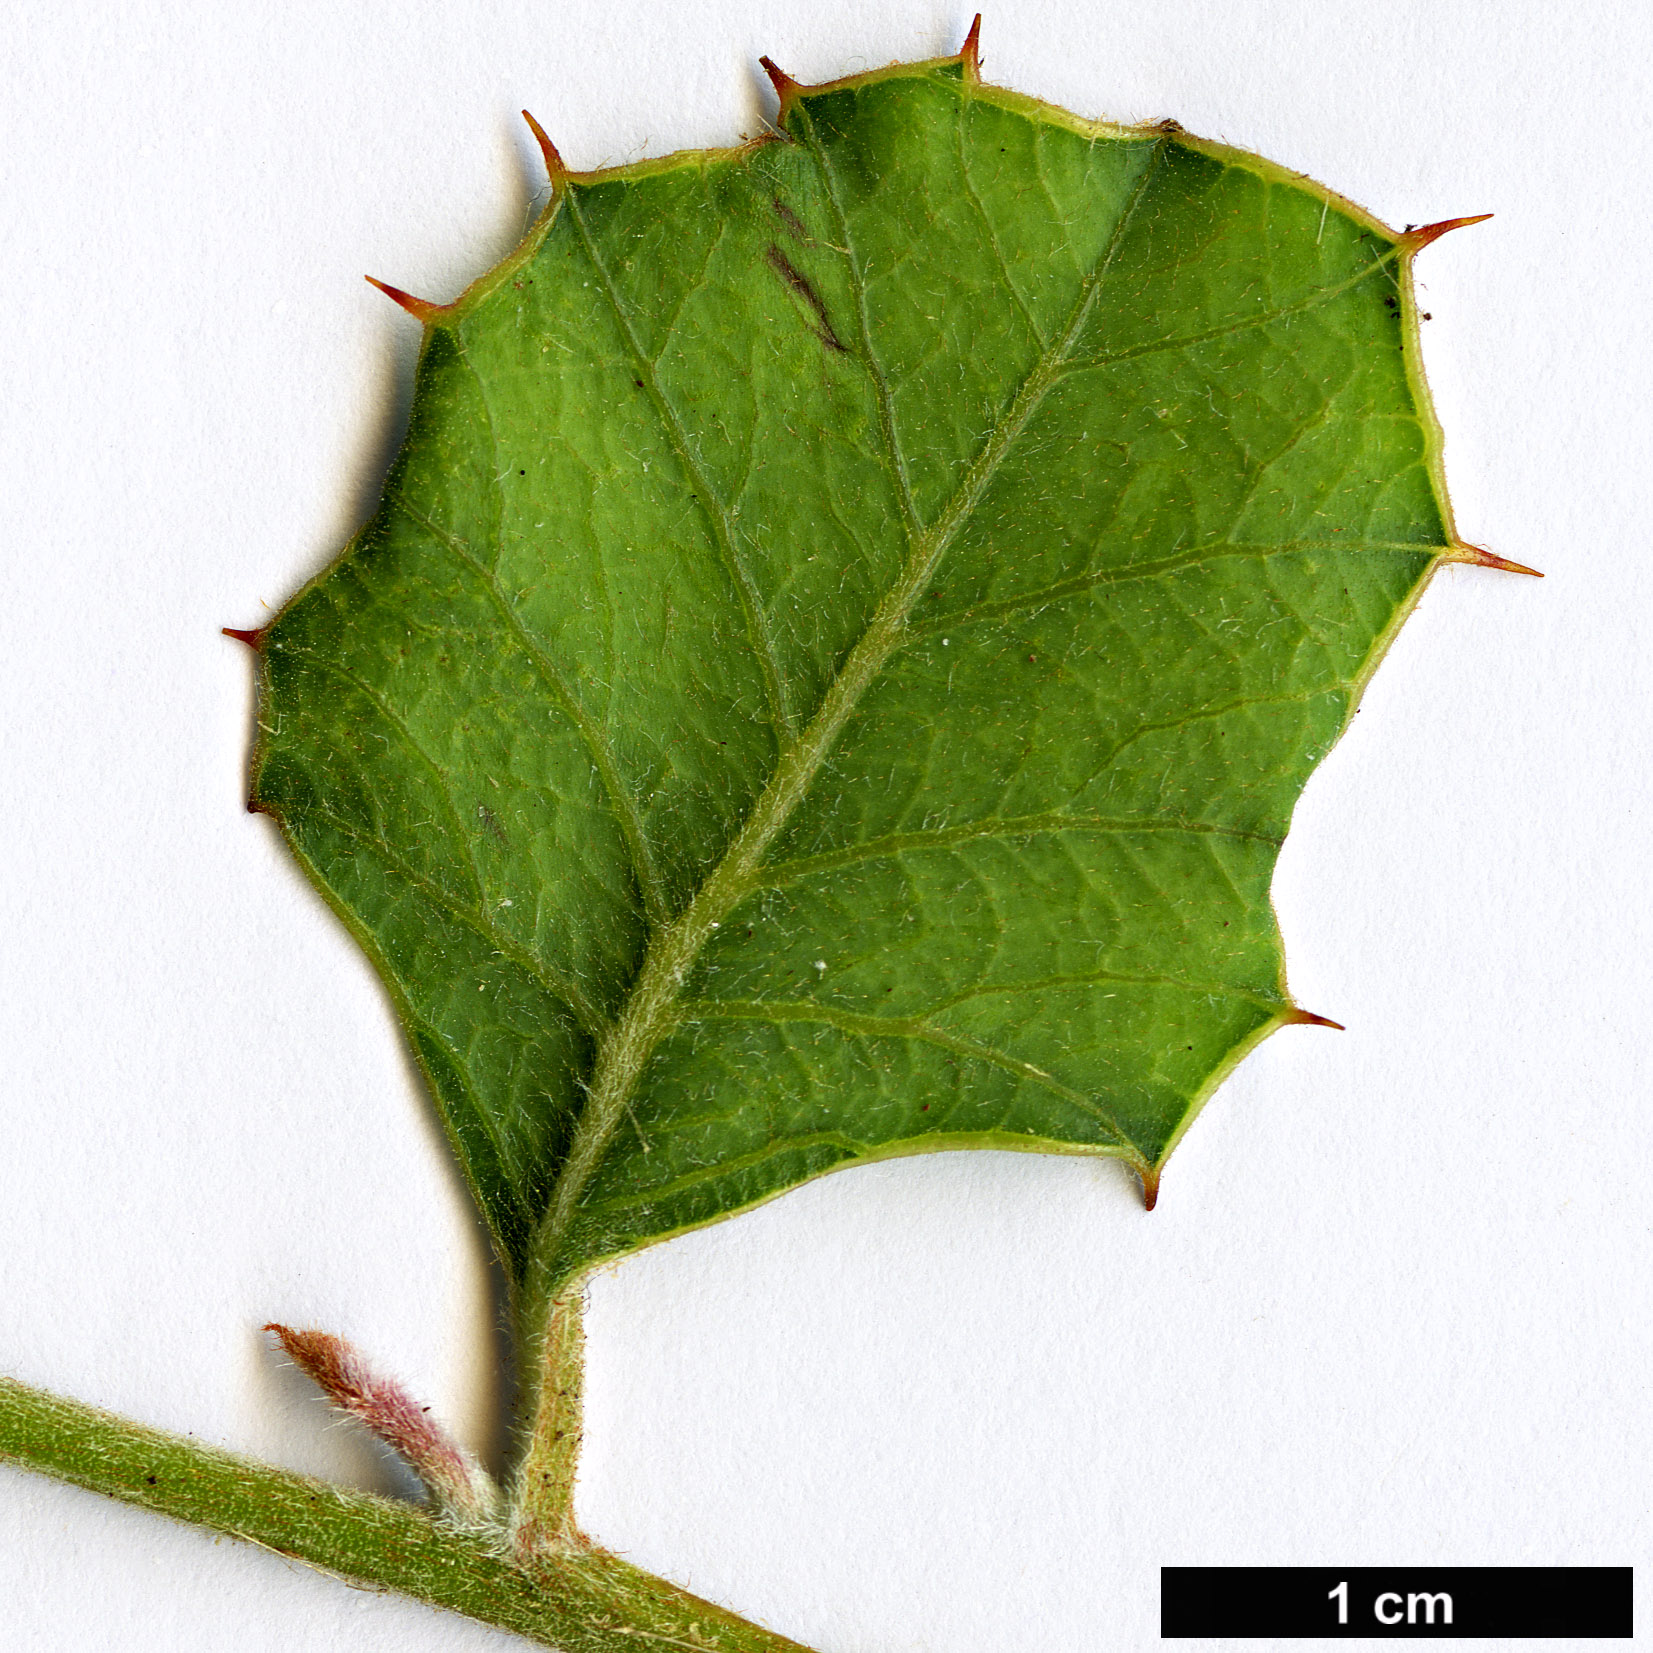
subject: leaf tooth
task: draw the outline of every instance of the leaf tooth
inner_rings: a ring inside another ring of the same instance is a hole
[[[371,276],[365,276],[368,282],[425,325],[435,325],[448,314],[452,307],[419,298]]]
[[[1545,577],[1541,571],[1499,556],[1480,547],[1459,543],[1451,546],[1443,554],[1445,561],[1472,566],[1486,567],[1540,578]]]
[[[789,111],[806,89],[772,61],[768,56],[760,56],[759,61],[775,90],[780,102],[778,124],[784,125]]]
[[[1308,1011],[1298,1006],[1293,1006],[1284,1014],[1283,1025],[1319,1026],[1339,1031],[1346,1031],[1345,1025]]]
[[[1141,1181],[1145,1211],[1151,1211],[1155,1208],[1158,1196],[1162,1166],[1144,1163],[1134,1166]]]
[[[959,55],[966,79],[973,84],[980,84],[981,79],[979,47],[982,17],[979,11],[974,17]]]
[[[229,627],[222,627],[221,633],[242,643],[256,652],[260,649],[265,632],[263,628],[249,630]]]
[[[1422,226],[1409,226],[1399,238],[1408,253],[1415,253],[1451,231],[1486,221],[1495,215],[1488,213],[1449,219]]]
[[[555,190],[560,190],[572,175],[546,131],[528,110],[523,109],[521,113],[540,148],[551,186]]]

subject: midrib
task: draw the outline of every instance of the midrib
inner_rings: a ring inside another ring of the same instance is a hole
[[[950,502],[930,528],[915,535],[902,576],[886,595],[799,739],[781,758],[743,827],[684,912],[651,941],[632,992],[611,1030],[600,1042],[585,1105],[547,1211],[534,1237],[523,1292],[526,1331],[532,1338],[561,1278],[556,1272],[558,1253],[613,1133],[625,1115],[637,1082],[656,1045],[676,1025],[672,1009],[699,954],[727,913],[758,886],[762,857],[802,800],[854,711],[906,633],[907,622],[945,553],[1060,372],[1090,313],[1097,292],[1169,143],[1164,138],[1155,147],[1061,334],[1035,363],[1005,416],[972,464]],[[869,353],[868,371],[881,377]]]

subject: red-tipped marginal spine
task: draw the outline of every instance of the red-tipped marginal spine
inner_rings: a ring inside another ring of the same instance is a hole
[[[264,633],[263,629],[245,629],[222,627],[220,633],[242,643],[256,652],[261,648]]]
[[[1294,1006],[1285,1016],[1283,1025],[1318,1026],[1340,1031],[1346,1030],[1343,1024]]]
[[[1151,1211],[1156,1207],[1160,1184],[1161,1166],[1140,1166],[1138,1172],[1141,1182],[1145,1211]]]
[[[982,19],[981,14],[976,13],[959,54],[965,77],[971,84],[981,84],[980,56],[980,31]]]
[[[1407,256],[1413,256],[1446,234],[1458,229],[1485,222],[1495,215],[1489,213],[1454,218],[1420,226],[1409,226],[1399,238]],[[1499,556],[1480,547],[1458,542],[1442,553],[1447,562],[1488,568],[1540,578],[1544,577],[1541,571]]]
[[[1451,231],[1486,221],[1495,215],[1489,213],[1451,219],[1407,229],[1399,238],[1410,253],[1415,253]]]
[[[550,137],[530,111],[523,109],[521,113],[540,148],[550,183],[554,191],[560,191],[572,175]]]
[[[1455,544],[1444,553],[1445,560],[1453,563],[1498,569],[1503,571],[1540,578],[1545,577],[1541,571],[1499,556],[1480,547],[1466,544]]]
[[[371,276],[365,276],[366,280],[424,325],[438,324],[447,314],[452,307],[421,299]]]
[[[776,92],[779,100],[778,124],[783,125],[792,106],[804,91],[804,87],[776,65],[766,54],[760,57],[759,61]]]

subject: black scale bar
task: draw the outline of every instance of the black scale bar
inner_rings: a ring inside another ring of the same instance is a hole
[[[1633,1569],[1629,1567],[1337,1568],[1236,1568],[1166,1567],[1161,1569],[1161,1638],[1230,1638],[1390,1637],[1629,1638],[1633,1636]]]

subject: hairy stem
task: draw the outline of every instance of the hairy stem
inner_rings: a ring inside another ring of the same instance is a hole
[[[512,1552],[526,1564],[541,1552],[574,1550],[587,1544],[574,1519],[573,1494],[583,1430],[583,1379],[584,1375],[583,1282],[574,1282],[552,1303],[538,1348],[541,1376],[526,1454],[517,1468],[511,1534]]]
[[[0,1377],[0,1461],[9,1461],[98,1492],[262,1546],[362,1585],[390,1588],[569,1653],[639,1653],[639,1649],[687,1649],[721,1653],[804,1653],[809,1650],[590,1546],[540,1553],[530,1570],[507,1561],[503,1542],[440,1524],[412,1505],[332,1486],[146,1427]]]

